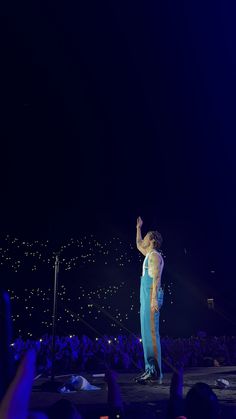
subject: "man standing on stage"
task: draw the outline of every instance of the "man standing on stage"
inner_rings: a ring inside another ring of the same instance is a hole
[[[143,239],[142,238],[141,230],[143,222],[140,216],[137,220],[137,227],[136,242],[138,250],[145,256],[143,264],[143,270],[141,279],[140,294],[140,310],[141,332],[145,364],[145,372],[140,376],[136,378],[137,382],[144,384],[158,379],[159,383],[162,384],[161,350],[159,327],[160,309],[163,302],[163,291],[161,287],[161,279],[164,263],[161,253],[158,251],[162,244],[162,235],[157,231],[149,231]]]

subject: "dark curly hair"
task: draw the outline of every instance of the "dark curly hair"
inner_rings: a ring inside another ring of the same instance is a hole
[[[219,417],[220,409],[218,398],[208,384],[204,383],[198,382],[190,389],[186,396],[186,413],[188,418],[195,419],[200,417],[204,419],[211,419]]]
[[[158,231],[149,231],[149,236],[150,240],[154,240],[154,248],[156,249],[160,249],[162,245],[163,239],[161,235]]]

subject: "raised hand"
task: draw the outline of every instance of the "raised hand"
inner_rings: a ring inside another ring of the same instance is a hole
[[[123,403],[119,384],[117,382],[117,374],[113,371],[108,369],[105,374],[105,381],[107,382],[108,388],[108,398],[107,400],[109,405],[114,408],[118,409],[122,411],[123,409]]]
[[[140,216],[139,216],[137,220],[137,228],[141,228],[143,224],[143,221]]]
[[[11,383],[1,403],[0,408],[0,419],[7,419],[11,418],[18,419],[26,419],[28,416],[29,401],[31,393],[33,383],[33,379],[35,374],[35,368],[36,352],[33,350],[29,350],[24,357],[21,362],[16,373],[15,377]]]
[[[182,398],[183,396],[183,368],[181,367],[179,367],[177,371],[173,373],[171,381],[170,390],[170,397],[173,398],[179,397]]]

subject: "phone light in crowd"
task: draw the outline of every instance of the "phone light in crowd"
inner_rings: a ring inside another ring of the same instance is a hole
[[[41,338],[38,340],[41,342],[44,340]]]
[[[142,339],[139,339],[140,344],[142,341]]]
[[[74,336],[71,335],[68,337],[72,338]]]
[[[111,344],[111,340],[108,340],[108,343]]]
[[[13,347],[15,344],[16,343],[12,343],[9,345]]]
[[[98,341],[98,340],[97,336],[95,340]]]

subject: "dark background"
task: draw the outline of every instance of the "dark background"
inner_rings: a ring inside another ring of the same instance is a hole
[[[1,77],[0,81],[1,141],[1,208],[0,231],[28,239],[49,238],[55,248],[70,236],[76,237],[88,232],[104,238],[114,234],[129,242],[134,242],[136,218],[140,214],[144,220],[144,229],[158,228],[163,233],[167,280],[174,282],[178,307],[184,302],[192,308],[192,296],[199,292],[203,301],[211,295],[232,320],[235,315],[235,179],[235,114],[236,106],[235,5],[223,2],[155,1],[145,2],[108,1],[62,2],[36,0],[32,3],[11,1],[1,5]],[[191,315],[197,317],[197,302]]]

